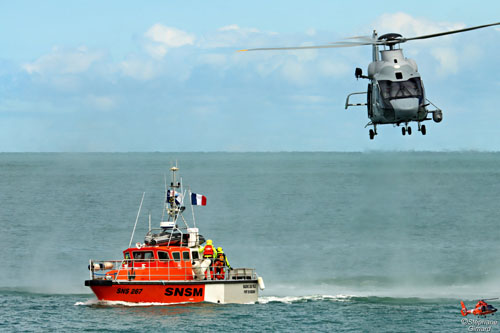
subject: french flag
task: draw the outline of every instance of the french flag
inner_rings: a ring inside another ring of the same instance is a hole
[[[191,201],[192,205],[200,205],[205,206],[207,201],[207,200],[206,196],[200,194],[192,193],[191,194]]]

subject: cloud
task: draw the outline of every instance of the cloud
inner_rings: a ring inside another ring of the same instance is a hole
[[[161,43],[169,47],[180,47],[186,45],[193,45],[195,39],[194,35],[189,34],[181,30],[171,27],[167,27],[161,24],[154,24],[144,35],[153,41]]]
[[[440,65],[438,68],[438,74],[442,76],[446,76],[448,74],[455,74],[458,72],[459,64],[459,59],[457,54],[455,50],[451,48],[435,48],[431,50],[432,55],[438,60]]]
[[[423,18],[415,18],[408,14],[400,12],[392,14],[383,14],[373,23],[380,35],[381,33],[396,32],[402,34],[403,36],[410,37],[430,34],[438,32],[461,29],[466,27],[464,23],[438,22],[431,21]]]
[[[218,29],[218,31],[235,31],[240,30],[240,27],[238,25],[234,24],[226,26],[225,26]]]
[[[225,26],[217,29],[217,31],[207,33],[198,40],[197,47],[204,48],[223,48],[227,47],[240,48],[244,45],[257,45],[262,42],[269,36],[276,35],[272,32],[263,32],[255,28],[243,28],[235,24]],[[249,44],[252,42],[258,44]]]
[[[87,71],[93,63],[103,58],[102,52],[90,51],[84,46],[73,50],[66,49],[62,49],[58,47],[54,47],[51,53],[42,56],[33,62],[25,64],[22,66],[24,70],[30,74],[38,74],[42,75],[47,74],[78,74]]]
[[[314,28],[310,28],[306,30],[306,35],[311,36],[315,36],[316,34],[316,30]]]
[[[225,26],[218,29],[218,31],[238,31],[238,32],[243,34],[254,33],[259,33],[260,31],[259,29],[253,28],[242,28],[237,25],[238,24],[233,24],[231,25]]]
[[[352,69],[348,64],[343,61],[341,61],[323,60],[319,62],[318,67],[320,75],[328,77],[339,77],[344,75],[348,75],[352,70]]]
[[[97,109],[105,111],[114,109],[116,107],[116,103],[115,98],[114,98],[110,96],[105,96],[89,95],[88,97],[87,95],[87,100],[88,104]]]
[[[217,67],[219,67],[223,66],[227,64],[227,56],[223,54],[209,53],[210,54],[206,54],[199,56],[198,60],[201,64],[205,64]]]
[[[281,71],[285,79],[289,80],[296,84],[301,85],[309,84],[311,81],[311,73],[307,70],[305,66],[299,62],[295,61],[286,61],[282,67],[281,66]]]
[[[176,48],[181,47],[187,45],[193,45],[195,40],[195,36],[186,32],[173,27],[168,27],[158,23],[154,25],[145,33],[145,37],[153,43],[147,44],[146,48],[150,55],[156,58],[160,58],[164,57],[167,52],[169,48]]]
[[[153,78],[159,74],[157,67],[153,62],[149,60],[145,60],[137,58],[133,58],[126,60],[122,61],[119,65],[122,74],[138,80],[143,81],[149,80]]]

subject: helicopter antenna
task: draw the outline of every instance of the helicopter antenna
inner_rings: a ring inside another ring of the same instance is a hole
[[[132,242],[136,227],[138,221],[142,206],[145,194],[145,192],[144,191],[142,197],[138,212],[134,226],[133,230],[129,244],[129,249],[130,247]]]

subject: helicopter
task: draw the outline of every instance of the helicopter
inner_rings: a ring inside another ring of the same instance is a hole
[[[345,109],[351,106],[367,106],[368,117],[370,120],[365,127],[374,126],[369,131],[369,137],[372,141],[377,134],[377,125],[388,124],[395,126],[402,125],[402,135],[412,135],[411,122],[417,122],[419,130],[423,136],[427,134],[426,125],[421,123],[431,119],[437,123],[442,122],[444,112],[426,98],[424,87],[416,62],[412,59],[404,57],[400,44],[408,41],[426,39],[498,25],[500,22],[489,24],[408,38],[396,33],[389,33],[379,36],[374,29],[372,36],[363,36],[351,37],[341,42],[336,42],[324,45],[310,46],[258,48],[238,50],[239,52],[246,51],[289,50],[306,49],[335,48],[372,45],[372,61],[368,67],[368,75],[364,75],[361,68],[355,68],[355,77],[369,80],[367,91],[350,93],[346,98]],[[352,95],[367,95],[366,103],[351,103],[350,99]],[[380,46],[385,48],[379,51]],[[432,118],[428,115],[432,113]]]
[[[463,301],[461,301],[461,307],[462,305],[461,313],[463,316],[467,316],[469,314],[477,315],[481,316],[485,316],[489,314],[493,314],[498,310],[494,307],[486,303],[485,300],[479,300],[476,305],[474,309],[467,310],[467,309]],[[492,300],[497,299],[499,298],[494,298],[490,299],[485,299],[488,300]]]

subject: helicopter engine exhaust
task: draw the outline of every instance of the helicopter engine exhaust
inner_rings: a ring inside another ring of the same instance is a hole
[[[437,123],[441,122],[443,118],[443,115],[441,110],[437,110],[433,112],[433,121]]]

